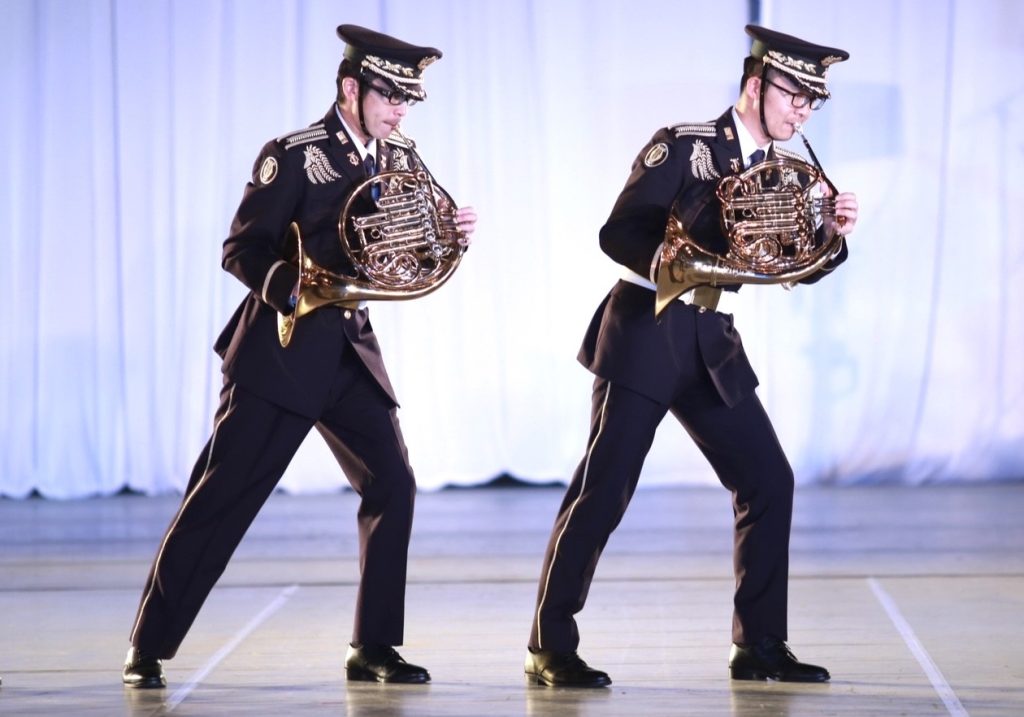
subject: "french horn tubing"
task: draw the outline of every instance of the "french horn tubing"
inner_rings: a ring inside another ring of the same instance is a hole
[[[457,269],[466,248],[462,241],[465,236],[456,225],[457,206],[448,193],[436,183],[425,167],[420,164],[412,170],[382,172],[363,181],[349,194],[339,215],[338,230],[341,249],[354,267],[355,275],[340,274],[318,266],[304,250],[299,226],[294,221],[289,228],[287,237],[298,245],[300,279],[296,305],[291,315],[278,314],[278,338],[283,348],[289,345],[298,319],[320,307],[332,304],[353,309],[363,301],[409,300],[425,296],[443,285]],[[376,211],[360,216],[353,215],[357,197],[380,193],[373,201]]]
[[[819,227],[836,223],[835,206],[836,190],[810,151],[817,166],[787,157],[766,160],[740,173],[726,176],[718,184],[716,195],[721,203],[721,225],[728,242],[725,254],[710,252],[691,239],[676,212],[672,211],[667,224],[657,279],[655,312],[658,316],[674,299],[699,286],[719,287],[734,284],[792,284],[818,271],[841,250],[843,238],[838,232],[830,231],[821,245],[816,247],[816,233]],[[823,182],[832,193],[822,196],[819,186]],[[806,145],[801,128],[796,127]]]

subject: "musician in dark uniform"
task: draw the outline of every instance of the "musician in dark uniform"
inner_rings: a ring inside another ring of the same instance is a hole
[[[574,616],[583,608],[601,552],[627,508],[660,421],[670,411],[696,443],[732,496],[735,518],[735,588],[730,669],[732,678],[821,682],[830,679],[826,669],[798,662],[787,646],[788,549],[794,484],[793,472],[755,391],[758,381],[746,357],[732,315],[718,305],[722,288],[700,287],[673,301],[655,318],[655,291],[670,212],[679,218],[692,242],[720,255],[729,247],[720,221],[721,205],[714,192],[723,177],[743,171],[751,162],[783,155],[774,142],[787,140],[829,96],[825,74],[830,65],[848,58],[848,53],[755,26],[746,27],[753,40],[751,55],[745,59],[739,101],[713,122],[676,125],[659,130],[637,156],[625,186],[600,233],[600,248],[622,266],[621,278],[597,309],[578,357],[595,376],[590,434],[585,454],[568,487],[550,537],[540,578],[525,670],[532,681],[545,685],[595,687],[612,683],[607,673],[588,666],[578,655],[579,634]],[[835,217],[823,221],[817,241],[834,231],[849,235],[857,221],[857,201],[853,193],[835,195]],[[845,238],[830,260],[802,282],[813,283],[846,259]]]
[[[224,383],[211,437],[198,458],[181,505],[159,546],[130,635],[131,646],[123,670],[123,682],[134,687],[163,687],[166,683],[161,660],[172,658],[240,540],[311,428],[319,430],[361,500],[358,516],[361,576],[356,604],[354,630],[345,665],[348,679],[414,683],[430,681],[426,669],[405,662],[393,648],[403,642],[407,552],[413,516],[415,482],[397,416],[397,403],[366,308],[321,307],[296,322],[290,345],[281,347],[276,317],[291,314],[299,295],[297,251],[288,229],[292,221],[299,225],[304,251],[317,265],[340,274],[354,273],[338,238],[338,218],[353,189],[375,171],[420,169],[422,162],[412,145],[395,131],[412,104],[425,99],[422,71],[442,54],[432,47],[419,47],[358,26],[342,25],[336,30],[346,46],[337,77],[337,97],[321,121],[268,142],[260,152],[224,245],[222,265],[250,290],[214,345],[223,362]],[[470,207],[456,212],[461,243],[468,243],[477,217]],[[369,190],[356,197],[355,217],[374,212]]]

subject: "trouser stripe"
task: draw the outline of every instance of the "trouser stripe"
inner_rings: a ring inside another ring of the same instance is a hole
[[[561,540],[569,526],[576,508],[584,493],[589,472],[591,456],[604,430],[606,410],[611,387],[611,381],[606,384],[604,397],[601,405],[598,430],[587,450],[579,492],[571,505],[563,525],[554,544],[544,584],[544,590],[538,605],[536,614],[537,636],[538,648],[543,649],[543,637],[541,627],[541,615],[547,596],[555,561],[556,561]]]
[[[208,478],[215,443],[218,431],[221,425],[232,411],[235,386],[233,383],[229,395],[227,409],[215,425],[209,444],[208,454],[202,477],[186,497],[170,526],[167,530],[154,563],[149,587],[140,605],[135,623],[130,636],[130,641],[134,644],[135,638],[146,607],[158,582],[155,578],[159,570],[159,565],[167,544],[188,504],[203,486]]]

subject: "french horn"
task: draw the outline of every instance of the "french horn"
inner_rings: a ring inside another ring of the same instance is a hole
[[[823,243],[816,245],[816,231],[824,224],[842,224],[844,219],[835,215],[836,189],[819,165],[801,129],[797,128],[817,166],[788,157],[766,160],[740,173],[726,176],[717,184],[716,195],[721,204],[721,226],[729,244],[725,254],[710,252],[691,239],[674,210],[667,224],[657,281],[655,312],[657,316],[674,300],[684,293],[701,286],[717,287],[736,284],[792,284],[820,270],[842,249],[843,235],[829,230]],[[830,188],[831,194],[823,197],[819,190],[822,183]]]
[[[289,228],[289,239],[297,243],[300,275],[297,302],[291,315],[278,314],[278,337],[282,348],[290,344],[298,319],[322,306],[331,305],[352,308],[367,300],[409,300],[424,296],[439,288],[455,273],[465,251],[464,235],[456,225],[457,206],[448,193],[436,183],[426,168],[421,165],[411,170],[381,172],[363,181],[349,194],[339,216],[338,231],[342,251],[354,268],[354,275],[340,274],[317,265],[304,250],[299,226],[294,221]],[[372,197],[376,211],[360,216],[352,215],[356,200],[365,193]]]

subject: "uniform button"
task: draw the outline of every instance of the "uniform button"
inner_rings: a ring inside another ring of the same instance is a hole
[[[344,318],[349,320],[352,316],[352,314],[351,310],[345,310],[344,314]]]

